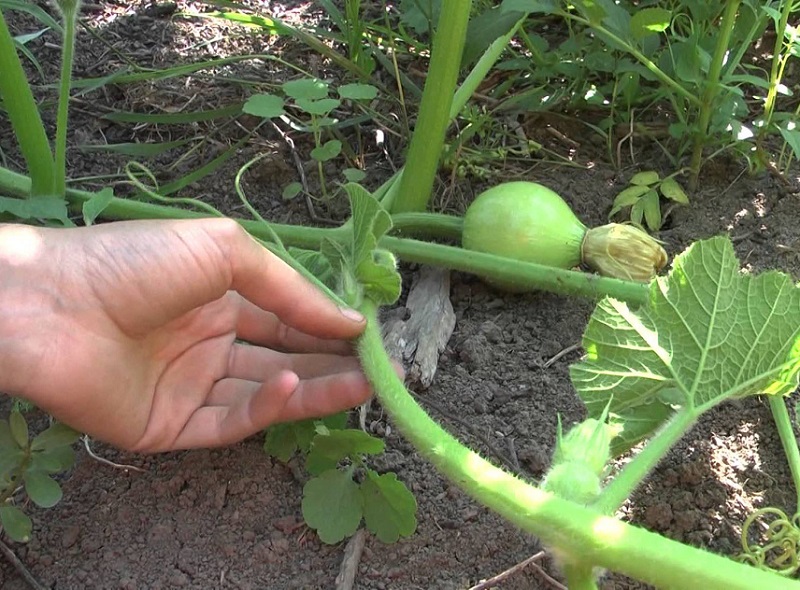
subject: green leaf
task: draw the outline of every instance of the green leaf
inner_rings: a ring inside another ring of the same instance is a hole
[[[332,469],[308,481],[303,488],[302,512],[306,524],[317,531],[320,539],[325,543],[334,544],[355,533],[362,519],[361,493],[359,487],[348,473]]]
[[[348,420],[348,412],[338,412],[340,413],[333,414],[316,421],[317,424],[321,424],[330,430],[341,430],[346,428]]]
[[[644,205],[641,199],[640,199],[631,207],[630,216],[631,224],[641,227],[644,211]]]
[[[341,103],[338,99],[326,98],[315,100],[302,98],[296,100],[296,105],[308,114],[319,116],[326,115],[339,106]]]
[[[688,197],[679,184],[672,178],[667,178],[660,184],[660,189],[665,198],[681,204],[688,204],[689,202]]]
[[[36,196],[22,199],[4,197],[0,197],[0,213],[8,213],[20,219],[35,219],[56,220],[69,223],[67,205],[65,200],[57,197],[45,196]]]
[[[391,227],[391,218],[374,197],[358,184],[346,184],[345,189],[350,197],[354,223],[354,255],[353,260],[356,277],[365,289],[365,294],[379,305],[393,304],[400,296],[401,283],[394,258],[390,252],[377,249],[377,242]]]
[[[376,87],[368,84],[355,83],[340,86],[337,91],[339,95],[342,99],[357,100],[373,100],[377,95],[378,91]]]
[[[292,424],[279,424],[269,428],[265,436],[265,440],[263,446],[263,450],[266,454],[275,458],[284,463],[289,461],[298,449],[297,442],[288,430],[288,427]]]
[[[0,523],[8,536],[13,540],[17,542],[29,542],[32,530],[32,522],[29,517],[22,512],[19,508],[10,505],[0,506]]]
[[[243,107],[242,111],[248,114],[266,119],[270,119],[279,117],[285,114],[283,98],[275,95],[267,94],[258,94],[248,98]]]
[[[62,491],[57,482],[44,472],[36,470],[27,470],[23,475],[25,490],[32,501],[42,508],[50,508],[59,502],[62,497]]]
[[[295,181],[288,184],[283,188],[282,193],[282,198],[287,201],[291,200],[301,193],[303,189],[303,185],[299,182]]]
[[[63,423],[56,422],[35,437],[31,444],[31,449],[35,451],[55,448],[63,446],[69,446],[75,443],[80,437],[80,433]]]
[[[630,183],[631,185],[644,186],[649,186],[658,183],[660,178],[658,172],[654,171],[644,171],[636,174],[631,178]]]
[[[313,439],[307,460],[306,467],[310,473],[317,474],[335,467],[339,461],[347,457],[357,457],[362,455],[379,454],[384,451],[385,445],[383,441],[360,430],[354,429],[344,429],[340,430],[330,430],[324,434],[318,433]]]
[[[402,280],[398,272],[396,258],[389,250],[374,249],[370,260],[362,261],[357,268],[357,277],[372,300],[393,303],[399,298],[402,287]]]
[[[380,305],[394,303],[400,296],[400,282],[393,257],[390,253],[377,249],[378,240],[391,228],[391,218],[374,197],[358,184],[348,183],[344,187],[350,199],[352,214],[352,235],[349,243],[338,242],[328,239],[322,240],[321,251],[329,260],[338,277],[337,293],[351,305],[357,305],[364,293]]]
[[[87,226],[91,226],[96,219],[111,202],[114,197],[113,187],[106,187],[94,194],[89,200],[85,201],[82,207],[82,213],[84,222]]]
[[[610,400],[610,419],[622,426],[622,435],[614,442],[616,454],[649,435],[674,412],[674,401],[680,397],[685,400],[681,409],[697,416],[725,400],[761,393],[779,395],[787,394],[797,388],[800,365],[800,290],[787,274],[771,271],[756,275],[741,273],[731,242],[726,236],[696,242],[676,258],[669,274],[651,283],[649,303],[636,310],[615,299],[604,299],[593,313],[583,339],[586,360],[571,366],[571,378],[591,417],[598,418]],[[662,394],[669,389],[678,390],[668,394],[669,404],[665,403]]]
[[[659,194],[654,190],[650,190],[642,199],[644,217],[647,227],[652,231],[657,231],[661,226],[662,221]]]
[[[27,448],[29,441],[29,434],[27,422],[22,414],[17,410],[13,410],[9,416],[9,424],[12,437],[19,448]]]
[[[334,139],[328,141],[324,144],[313,149],[310,154],[313,159],[320,162],[324,162],[334,158],[340,154],[342,147],[342,143],[338,140]]]
[[[19,466],[25,456],[23,450],[15,446],[13,447],[4,447],[0,448],[0,477],[8,475]]]
[[[651,7],[637,10],[632,14],[630,22],[630,29],[631,33],[635,39],[641,39],[647,36],[663,32],[670,26],[672,16],[670,11],[662,8]]]
[[[501,7],[502,13],[513,12],[518,12],[537,13],[550,14],[557,11],[558,8],[555,0],[503,0]]]
[[[380,475],[371,470],[367,470],[367,477],[361,485],[364,518],[367,528],[375,534],[379,540],[385,543],[394,543],[401,537],[410,536],[416,530],[417,522],[416,518],[417,504],[415,497],[403,483],[398,480],[395,473],[388,473]]]
[[[634,185],[623,190],[615,197],[612,208],[609,214],[609,219],[612,217],[623,208],[635,204],[645,194],[650,190],[650,187],[646,185],[642,186],[638,185]]]
[[[795,158],[800,158],[800,131],[793,126],[791,128],[786,124],[781,124],[778,128],[784,140],[791,148],[794,154]]]
[[[304,99],[307,100],[317,100],[326,98],[329,92],[327,83],[321,80],[314,78],[305,78],[287,82],[282,85],[282,89],[286,95],[296,100]]]
[[[4,419],[0,419],[0,452],[5,449],[17,449],[18,446],[12,434],[8,421]]]
[[[33,453],[32,458],[31,468],[49,473],[59,473],[68,470],[74,464],[75,454],[71,446],[61,446]]]
[[[308,270],[314,276],[327,286],[332,288],[335,283],[333,280],[334,276],[334,271],[329,260],[319,251],[315,250],[308,250],[291,247],[288,250],[293,259]]]
[[[357,183],[363,181],[366,177],[366,173],[362,170],[355,168],[347,168],[342,170],[342,174],[348,182]]]
[[[287,462],[296,451],[307,452],[316,433],[314,420],[304,420],[280,424],[270,427],[267,431],[263,448],[268,455],[273,456],[283,462]]]

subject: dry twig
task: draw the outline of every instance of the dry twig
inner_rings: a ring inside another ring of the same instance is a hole
[[[543,364],[543,368],[548,368],[556,362],[568,354],[577,351],[581,349],[581,343],[576,343],[565,348],[560,351]]]
[[[511,576],[529,566],[532,566],[537,573],[541,576],[556,590],[568,590],[567,587],[560,583],[544,571],[536,562],[547,556],[545,551],[540,551],[525,560],[498,574],[471,587],[469,590],[484,590],[495,587],[507,579]]]
[[[335,580],[336,590],[352,590],[365,543],[366,535],[365,531],[362,527],[351,537],[346,545],[340,571]]]
[[[119,464],[109,460],[94,453],[90,446],[90,438],[85,434],[82,438],[85,448],[89,456],[93,459],[101,463],[118,469],[134,471],[145,473],[146,470],[135,466],[124,464]]]
[[[21,560],[17,556],[11,548],[7,546],[4,542],[0,541],[0,551],[13,566],[19,575],[27,582],[29,586],[35,590],[51,590],[39,582],[32,574]]]

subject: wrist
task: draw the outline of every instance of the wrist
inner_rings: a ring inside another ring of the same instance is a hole
[[[43,335],[52,316],[49,310],[53,309],[52,285],[46,284],[42,278],[47,256],[41,230],[30,226],[11,224],[0,224],[0,392],[27,398],[29,387],[40,364],[39,360],[45,352],[47,341]]]

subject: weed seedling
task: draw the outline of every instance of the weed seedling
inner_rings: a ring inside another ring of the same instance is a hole
[[[20,507],[25,503],[20,500],[19,492],[23,491],[33,503],[43,508],[50,508],[62,499],[62,491],[57,481],[50,476],[68,470],[74,462],[73,445],[81,434],[62,424],[55,423],[31,439],[27,422],[23,414],[15,409],[10,414],[8,420],[0,419],[0,523],[4,532],[12,539],[19,542],[27,542],[30,538],[33,523]]]
[[[685,205],[689,203],[687,195],[675,179],[679,172],[662,179],[657,171],[644,171],[636,174],[631,178],[629,187],[623,190],[615,197],[609,216],[609,220],[626,207],[630,207],[629,219],[634,225],[641,226],[643,219],[650,231],[656,231],[660,229],[663,222],[661,207],[661,196],[677,204]]]
[[[317,531],[320,539],[325,543],[334,544],[354,534],[363,519],[366,527],[385,543],[395,543],[399,538],[411,535],[416,529],[416,501],[413,495],[394,473],[379,474],[368,466],[366,456],[382,454],[386,445],[383,441],[360,430],[346,429],[347,414],[339,414],[328,418],[278,425],[268,430],[264,446],[265,452],[287,463],[298,451],[304,462],[306,471],[313,476],[306,482],[303,491],[302,512],[307,525]]]
[[[292,130],[312,134],[315,147],[310,151],[310,156],[316,163],[322,198],[328,198],[328,194],[323,164],[339,156],[342,151],[342,142],[336,138],[324,140],[326,132],[334,129],[337,122],[332,112],[342,105],[343,100],[355,102],[373,100],[377,95],[377,88],[370,85],[358,83],[343,85],[337,89],[338,98],[330,97],[330,86],[324,81],[314,78],[302,78],[281,84],[282,96],[274,94],[257,94],[250,97],[242,108],[244,112],[265,119],[280,119],[290,126]],[[288,200],[299,194],[303,187],[297,183],[292,183],[283,189],[283,197]],[[349,181],[359,177],[357,169],[348,168],[343,172],[344,180]]]

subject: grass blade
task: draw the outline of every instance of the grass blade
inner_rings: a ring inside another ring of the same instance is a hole
[[[0,85],[0,94],[33,182],[32,196],[53,194],[55,166],[50,146],[37,106],[18,56],[14,42],[1,11],[0,12]]]
[[[154,157],[173,149],[181,147],[191,143],[195,139],[185,139],[176,141],[153,143],[125,143],[94,145],[81,145],[77,148],[83,152],[88,153],[109,152],[134,157]]]
[[[243,103],[238,103],[228,106],[210,110],[180,113],[147,113],[125,112],[117,112],[106,114],[103,118],[116,122],[127,123],[134,123],[174,125],[181,125],[212,120],[225,117],[234,116],[241,114]]]
[[[43,9],[29,0],[2,0],[0,3],[0,9],[5,10],[14,10],[26,13],[34,17],[43,24],[61,34],[62,29],[61,24]]]
[[[189,64],[183,64],[159,70],[144,70],[132,72],[128,69],[123,69],[108,76],[78,80],[73,81],[72,88],[77,89],[96,88],[112,81],[118,84],[126,84],[167,79],[189,75],[203,70],[216,68],[251,60],[275,61],[291,67],[291,65],[274,56],[266,54],[248,54],[210,60]]]
[[[215,171],[237,153],[238,149],[245,145],[251,136],[247,135],[231,146],[217,157],[190,173],[178,179],[163,186],[158,192],[163,195],[170,195],[201,179]]]

